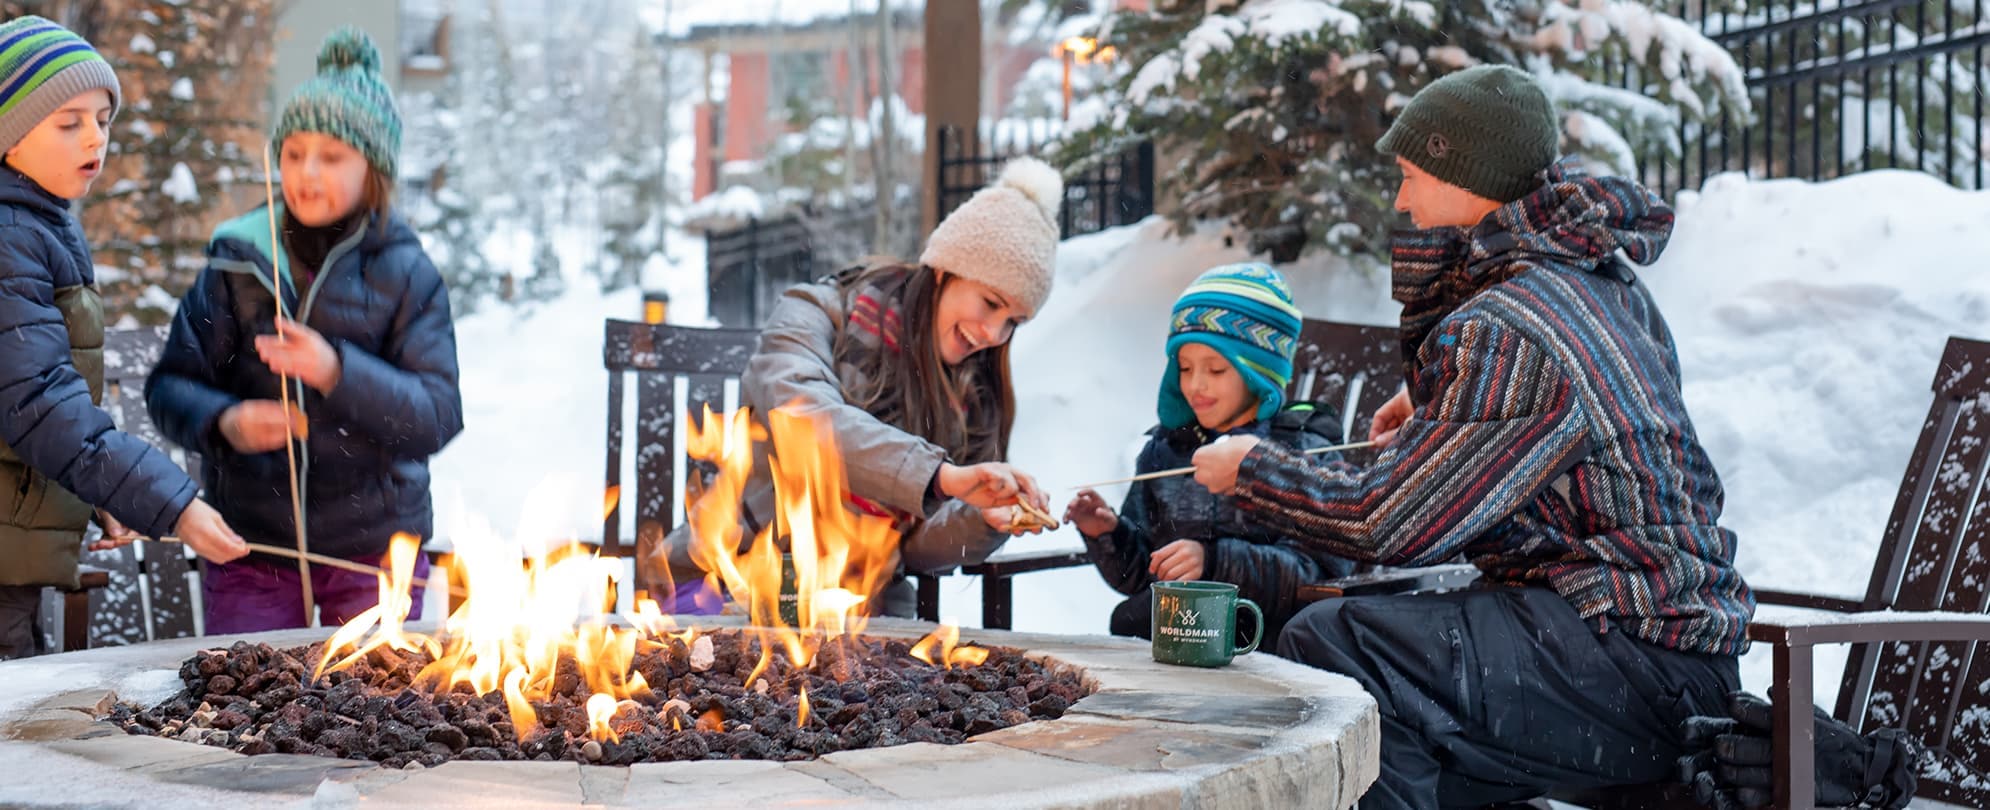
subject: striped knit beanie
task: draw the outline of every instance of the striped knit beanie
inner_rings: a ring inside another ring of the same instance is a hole
[[[1163,428],[1176,428],[1195,423],[1195,416],[1180,388],[1177,353],[1185,343],[1201,343],[1220,353],[1241,375],[1249,392],[1258,399],[1257,419],[1269,418],[1284,405],[1284,391],[1292,376],[1294,355],[1303,320],[1283,277],[1271,267],[1258,263],[1241,263],[1214,268],[1200,275],[1175,302],[1166,350],[1168,366],[1163,373],[1158,402],[1158,417]]]
[[[110,91],[113,115],[121,102],[119,83],[111,67],[90,44],[68,30],[40,16],[19,17],[0,26],[0,90],[0,151],[11,150],[40,122],[77,95],[94,88]]]
[[[381,57],[372,39],[357,27],[346,25],[331,32],[322,43],[317,62],[317,75],[301,84],[286,102],[271,140],[279,147],[291,133],[312,132],[332,136],[361,152],[371,166],[391,178],[396,177],[401,138],[401,122],[392,92],[381,76]]]

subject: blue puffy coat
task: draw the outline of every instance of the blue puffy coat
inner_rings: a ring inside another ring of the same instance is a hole
[[[192,480],[165,455],[142,440],[114,429],[110,416],[98,407],[103,384],[103,315],[88,247],[67,203],[11,168],[0,166],[0,585],[75,585],[82,539],[93,505],[100,506],[131,528],[154,537],[168,535],[197,490]]]
[[[271,229],[263,207],[220,225],[208,247],[209,262],[183,300],[159,364],[146,385],[147,404],[155,422],[167,437],[202,454],[209,499],[234,529],[250,541],[290,546],[295,529],[285,451],[240,454],[222,438],[217,424],[224,410],[247,399],[280,399],[279,378],[258,358],[253,338],[275,333],[278,288],[294,318],[323,335],[339,354],[341,378],[328,396],[293,381],[292,402],[300,402],[311,427],[299,461],[310,550],[345,558],[378,556],[397,531],[430,537],[433,523],[428,460],[462,430],[462,415],[454,332],[445,285],[413,232],[399,217],[375,218],[334,246],[306,290],[295,289],[287,252],[281,281],[272,273]]]

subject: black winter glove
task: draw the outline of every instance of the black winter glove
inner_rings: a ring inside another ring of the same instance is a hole
[[[1729,717],[1691,716],[1683,724],[1689,754],[1678,761],[1680,779],[1693,787],[1697,801],[1722,810],[1767,806],[1773,801],[1772,704],[1743,690],[1728,695]],[[1900,729],[1880,729],[1864,736],[1814,706],[1816,802],[1819,806],[1884,808],[1892,810],[1905,807],[1915,792],[1915,752],[1910,738]]]

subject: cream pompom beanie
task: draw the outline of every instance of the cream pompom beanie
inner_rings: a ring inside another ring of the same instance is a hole
[[[993,184],[980,190],[951,213],[934,230],[920,259],[921,264],[987,285],[1009,296],[1025,317],[1033,317],[1047,300],[1052,286],[1055,252],[1060,234],[1057,217],[1064,192],[1060,172],[1038,159],[1023,157],[1009,161]]]

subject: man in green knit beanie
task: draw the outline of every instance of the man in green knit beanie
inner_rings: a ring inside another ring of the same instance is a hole
[[[1278,530],[1319,552],[1392,566],[1420,566],[1466,558],[1489,586],[1452,593],[1353,597],[1320,601],[1296,615],[1281,634],[1278,654],[1354,678],[1379,702],[1380,776],[1358,804],[1363,809],[1481,806],[1528,800],[1552,791],[1663,783],[1687,747],[1680,724],[1691,715],[1720,713],[1737,678],[1755,598],[1734,568],[1736,536],[1719,524],[1723,488],[1688,419],[1671,337],[1654,301],[1626,263],[1655,261],[1671,235],[1672,210],[1630,179],[1588,176],[1558,161],[1559,126],[1554,106],[1532,76],[1511,67],[1482,65],[1436,79],[1403,108],[1376,148],[1395,158],[1404,175],[1395,205],[1417,226],[1392,244],[1392,294],[1402,305],[1400,336],[1406,386],[1375,418],[1369,433],[1385,448],[1368,466],[1316,466],[1282,448],[1244,438],[1205,447],[1195,455],[1196,481],[1232,497],[1244,522]]]

